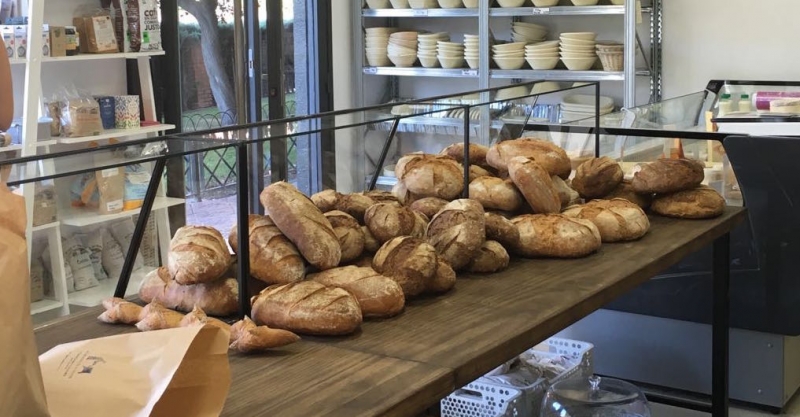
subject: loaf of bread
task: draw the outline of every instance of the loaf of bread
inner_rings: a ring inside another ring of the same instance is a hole
[[[335,209],[341,194],[334,190],[325,190],[318,193],[314,194],[310,197],[313,203],[324,213]]]
[[[368,208],[376,203],[376,201],[366,195],[359,193],[353,193],[349,194],[343,194],[337,201],[335,209],[346,213],[355,218],[360,224],[364,224],[364,214]]]
[[[358,221],[350,215],[342,211],[335,210],[323,213],[332,226],[341,247],[341,262],[343,263],[352,261],[360,257],[364,251],[366,238]]]
[[[530,158],[534,160],[538,163],[551,175],[548,176],[556,175],[562,178],[568,178],[572,171],[571,162],[565,151],[553,143],[546,140],[527,138],[504,141],[492,146],[487,153],[487,163],[500,171],[509,171],[508,164],[512,158],[521,156]]]
[[[128,324],[132,325],[138,322],[142,317],[142,307],[136,304],[120,298],[113,297],[103,300],[102,305],[106,309],[98,318],[99,321],[111,324]]]
[[[399,207],[392,204],[380,203],[372,206],[367,210],[364,217],[365,223],[374,237],[381,243],[385,242],[399,236],[411,236],[420,233],[420,220],[413,211],[406,207]],[[421,232],[424,232],[424,224],[423,222]]]
[[[593,223],[587,220],[571,218],[560,214],[538,214],[520,216],[511,220],[519,228],[520,242],[516,249],[517,254],[526,257],[532,257],[575,258],[589,255],[599,249],[601,245],[601,237],[598,229]]]
[[[621,166],[614,160],[606,156],[598,158],[593,158],[588,160],[579,166],[572,181],[572,187],[583,197],[587,199],[591,199],[603,197],[612,191],[622,182],[624,176]]]
[[[464,169],[454,158],[442,155],[411,154],[403,157],[397,163],[395,172],[398,180],[404,184],[408,191],[420,197],[437,197],[449,200],[456,198],[462,194],[464,187]]]
[[[643,210],[637,205],[627,200],[620,199],[612,200],[593,200],[585,204],[570,207],[562,213],[567,216],[591,221],[598,228],[603,242],[615,242],[636,240],[645,235],[650,227],[649,219]]]
[[[409,207],[412,211],[424,214],[429,219],[436,215],[444,206],[448,204],[448,201],[440,198],[434,197],[425,197],[413,202]]]
[[[423,197],[410,192],[402,180],[398,180],[396,184],[392,187],[392,193],[398,200],[401,204],[407,206],[418,200]]]
[[[535,213],[558,213],[561,209],[561,199],[548,172],[537,162],[532,159],[525,157],[514,157],[508,163],[509,174],[512,181],[520,191]]]
[[[143,331],[151,331],[178,328],[185,315],[166,308],[158,303],[154,302],[147,305],[142,311],[141,316],[141,320],[135,324],[138,330]]]
[[[349,334],[355,332],[360,326],[363,320],[359,303],[351,293],[341,288],[329,287],[314,281],[302,281],[295,283],[268,287],[252,299],[252,312],[251,316],[257,324],[302,334],[328,336]]]
[[[273,329],[266,326],[258,326],[246,315],[244,319],[237,322],[231,327],[231,343],[229,348],[240,353],[250,353],[261,352],[294,343],[300,340],[299,336],[289,331],[280,329]]]
[[[681,191],[676,193],[658,196],[654,199],[651,208],[653,212],[663,216],[688,219],[704,219],[718,217],[724,213],[726,203],[723,197],[714,189],[706,186],[702,186],[689,190]]]
[[[523,198],[519,191],[512,181],[502,179],[495,177],[484,176],[476,179],[469,184],[469,197],[479,202],[486,209],[493,209],[513,212],[519,210],[523,204]]]
[[[168,256],[168,266],[170,275],[180,284],[186,285],[209,282],[219,279],[228,269],[232,261],[229,250],[220,232],[211,227],[201,226],[184,226],[177,230],[170,243],[170,248]]]
[[[652,202],[652,193],[641,194],[636,192],[633,187],[631,180],[623,180],[612,192],[603,197],[603,199],[608,200],[619,198],[627,200],[637,205],[643,209],[649,208]]]
[[[160,267],[147,275],[141,285],[139,291],[139,298],[146,303],[156,302],[168,308],[184,312],[190,312],[196,305],[209,314],[216,316],[228,316],[237,312],[238,292],[238,285],[236,280],[232,278],[217,280],[212,282],[188,285],[182,285],[170,277],[169,271],[165,267]]]
[[[305,276],[305,260],[295,246],[278,228],[269,216],[250,214],[249,219],[249,245],[250,275],[268,284],[283,284],[302,280]],[[229,235],[229,243],[234,252],[238,254],[238,227],[234,226]]]
[[[293,186],[285,182],[277,182],[266,187],[260,195],[260,199],[274,223],[296,246],[305,259],[312,265],[321,270],[329,269],[337,266],[341,258],[341,249],[338,239],[330,223],[316,205]]]
[[[486,165],[486,156],[489,148],[485,146],[471,143],[469,146],[469,164],[481,166]],[[448,146],[441,151],[441,155],[445,155],[454,159],[460,163],[464,162],[464,143],[455,143]]]
[[[572,188],[569,184],[561,178],[557,176],[552,176],[551,179],[560,199],[562,207],[563,208],[579,203],[581,199],[579,193]]]
[[[704,178],[704,165],[700,162],[688,159],[660,159],[643,166],[641,170],[635,174],[632,183],[634,190],[638,193],[654,193],[663,194],[676,192],[695,188],[703,182]]]
[[[367,226],[361,226],[361,230],[363,234],[365,239],[364,244],[364,251],[371,253],[375,253],[380,248],[381,244],[372,234]]]
[[[496,241],[498,242],[507,249],[512,250],[519,244],[519,232],[516,226],[508,219],[494,212],[486,212],[485,217],[486,239]]]
[[[436,294],[444,293],[449,291],[456,285],[456,273],[446,261],[439,259],[437,263],[436,271],[425,292]]]
[[[434,247],[441,258],[445,261],[456,271],[465,267],[484,242],[485,238],[485,225],[484,210],[479,202],[468,199],[460,199],[449,203],[438,213],[434,216],[428,226],[427,233],[428,242]]]
[[[403,311],[405,300],[402,288],[392,279],[378,273],[370,267],[345,266],[328,270],[311,276],[313,280],[327,286],[343,288],[353,294],[358,301],[364,318],[371,317],[392,317]]]
[[[224,330],[230,334],[231,329],[230,325],[218,319],[210,317],[199,307],[195,306],[189,313],[184,316],[179,324],[180,327],[189,327],[210,325]]]
[[[510,260],[509,254],[503,246],[498,241],[486,240],[469,264],[467,270],[474,273],[491,273],[503,270],[508,267]]]
[[[437,268],[437,257],[435,249],[429,244],[418,238],[405,236],[395,238],[385,243],[378,251],[373,259],[373,269],[377,272],[392,279],[400,285],[406,298],[413,297],[423,293],[428,288]]]
[[[493,177],[497,176],[490,171],[482,167],[475,165],[469,165],[469,179],[470,183],[476,179],[480,177],[484,177],[485,176],[489,177]]]
[[[391,192],[379,190],[374,190],[370,191],[367,191],[362,194],[372,199],[376,203],[393,203],[400,204],[400,201]]]

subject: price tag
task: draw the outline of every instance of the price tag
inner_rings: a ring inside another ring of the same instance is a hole
[[[462,76],[473,77],[478,75],[478,70],[474,69],[465,69],[463,70],[462,71]]]
[[[535,15],[547,15],[550,13],[550,9],[548,8],[533,8],[532,10],[532,14]]]
[[[428,10],[426,9],[415,9],[413,12],[413,16],[418,17],[423,17],[428,16]]]
[[[377,74],[377,68],[375,67],[365,67],[363,70],[364,74],[370,74],[372,75]]]

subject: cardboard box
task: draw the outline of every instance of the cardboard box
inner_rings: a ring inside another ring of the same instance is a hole
[[[65,27],[61,26],[50,26],[49,30],[50,42],[50,56],[55,57],[62,57],[66,56],[67,40],[66,32]]]
[[[49,57],[51,49],[50,44],[50,33],[49,35],[50,28],[48,24],[43,24],[42,53],[43,57]]]
[[[80,53],[89,53],[87,37],[87,32],[84,18],[80,17],[74,17],[73,20],[73,25],[76,29],[78,33],[79,43],[79,49]]]
[[[74,18],[73,22],[79,32],[81,44],[81,53],[115,53],[119,51],[114,27],[114,23],[110,16],[92,16],[94,17]]]
[[[0,34],[6,47],[6,50],[8,58],[16,58],[14,27],[7,25],[0,25]]]
[[[29,26],[25,25],[14,26],[16,58],[24,59],[27,57],[28,49],[27,41],[28,39],[28,27]]]

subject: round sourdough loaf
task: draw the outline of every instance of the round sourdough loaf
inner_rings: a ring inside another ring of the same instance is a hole
[[[572,218],[559,214],[538,214],[520,216],[511,220],[519,228],[520,242],[515,251],[525,257],[577,258],[589,255],[599,249],[601,245],[601,237],[598,229],[591,221]]]
[[[378,203],[368,208],[364,217],[365,223],[374,237],[381,243],[385,242],[399,236],[409,236],[420,233],[419,227],[420,219],[409,208],[388,203]],[[422,228],[422,233],[424,233],[424,222]]]
[[[365,251],[370,253],[374,253],[380,248],[381,244],[372,234],[367,226],[361,226],[361,230],[364,235],[365,239],[365,243],[364,247]]]
[[[469,264],[467,268],[468,272],[481,273],[493,273],[504,269],[508,267],[510,260],[509,254],[503,246],[498,241],[486,240]]]
[[[655,197],[650,210],[662,216],[690,219],[704,219],[717,217],[723,214],[726,203],[723,197],[715,189],[705,186],[701,186],[693,189]]]
[[[580,201],[580,197],[579,193],[572,188],[569,184],[561,178],[557,176],[552,176],[551,179],[560,199],[562,208],[564,208],[574,204],[576,204]]]
[[[494,209],[513,212],[519,210],[523,203],[523,198],[519,191],[512,181],[508,180],[504,180],[496,177],[484,176],[476,179],[469,184],[469,197],[479,202],[486,209]]]
[[[435,249],[429,244],[420,239],[408,236],[393,238],[386,243],[376,252],[372,265],[374,270],[393,279],[399,284],[407,298],[419,295],[427,289],[436,272],[437,266],[437,258]]]
[[[335,210],[339,199],[341,198],[341,194],[334,190],[329,189],[314,194],[310,197],[313,203],[324,213],[330,211]]]
[[[341,211],[335,210],[323,214],[331,224],[340,244],[341,250],[341,256],[340,263],[345,263],[357,259],[363,253],[365,245],[365,236],[358,221],[350,215]]]
[[[375,200],[363,194],[357,193],[352,193],[350,194],[345,194],[341,195],[336,204],[334,209],[347,213],[356,219],[360,224],[364,224],[364,214],[369,207],[377,203]]]
[[[508,164],[512,158],[520,156],[531,158],[541,165],[551,176],[556,175],[562,178],[568,178],[572,171],[571,162],[565,151],[553,143],[546,140],[527,138],[504,141],[493,145],[487,153],[487,163],[491,166],[501,171],[509,171]]]
[[[508,164],[510,178],[520,191],[535,213],[558,213],[561,209],[561,200],[549,173],[537,162],[532,159],[525,157],[513,157]]]
[[[456,198],[463,192],[464,184],[464,177],[463,167],[451,157],[442,155],[410,154],[399,159],[395,171],[398,180],[404,184],[408,191],[420,197],[437,197],[449,200]]]
[[[508,219],[494,212],[485,212],[485,221],[486,239],[489,240],[497,241],[508,250],[514,249],[518,245],[520,236],[517,227]]]
[[[409,207],[412,211],[417,212],[423,214],[430,219],[437,213],[446,205],[447,205],[449,201],[435,197],[425,197],[413,202]]]
[[[305,260],[295,246],[275,225],[269,216],[250,214],[249,219],[249,247],[250,269],[251,275],[259,280],[269,284],[283,284],[302,280],[305,276]],[[234,225],[229,234],[229,243],[234,252],[238,254],[238,227]]]
[[[293,186],[285,182],[277,182],[265,188],[260,195],[260,199],[274,223],[297,247],[300,252],[310,264],[321,270],[329,269],[337,266],[341,258],[341,249],[338,239],[330,223],[316,205],[307,197],[301,193]]]
[[[376,203],[391,203],[400,204],[399,200],[392,193],[388,191],[377,190],[367,191],[362,194],[372,199]]]
[[[405,298],[401,287],[393,280],[376,272],[370,267],[345,266],[324,271],[310,276],[310,279],[328,286],[343,288],[355,296],[361,308],[363,317],[392,317],[403,311]]]
[[[602,198],[608,200],[619,198],[627,200],[637,205],[643,209],[649,208],[652,202],[652,193],[641,194],[636,192],[633,187],[631,180],[623,180],[615,189]]]
[[[334,287],[328,287],[316,281],[300,281],[302,282],[271,286],[265,289],[251,300],[252,304],[251,317],[257,324],[302,334],[327,336],[344,335],[355,332],[361,324],[363,319],[360,306],[355,296],[345,289]]]
[[[478,201],[467,199],[460,199],[449,203],[431,219],[427,229],[428,242],[435,248],[441,258],[447,262],[456,272],[467,265],[475,253],[479,250],[485,239],[485,221],[483,208]]]
[[[409,191],[404,182],[398,179],[396,184],[393,187],[391,192],[398,200],[401,204],[407,206],[420,199],[424,197],[415,194]]]
[[[160,267],[146,275],[139,289],[139,298],[146,303],[158,302],[168,308],[184,312],[189,312],[196,306],[201,308],[209,314],[217,316],[228,316],[236,313],[238,308],[238,283],[234,278],[220,279],[212,282],[190,285],[181,285],[172,279],[166,267]]]
[[[437,264],[436,271],[427,288],[426,292],[437,294],[444,293],[451,290],[456,285],[456,273],[448,263],[442,259],[438,259]]]
[[[643,210],[637,205],[625,199],[614,199],[612,200],[593,200],[588,203],[567,208],[563,214],[567,216],[591,221],[599,230],[603,242],[615,242],[636,240],[645,235],[650,227],[649,219]]]
[[[488,176],[489,177],[493,177],[497,176],[485,168],[475,165],[469,165],[469,179],[470,183],[476,179],[480,177]]]
[[[184,226],[177,230],[170,243],[170,249],[168,255],[168,267],[170,275],[181,285],[186,285],[210,282],[219,279],[230,267],[232,260],[230,253],[224,239],[219,231],[211,227],[203,226]]]
[[[687,159],[660,159],[643,166],[641,170],[635,174],[632,183],[634,190],[639,193],[654,193],[663,194],[692,189],[701,184],[704,178],[704,165],[698,161]]]
[[[486,164],[486,156],[489,148],[485,146],[477,144],[469,144],[469,164],[482,166]],[[443,149],[440,154],[448,156],[455,159],[458,163],[464,163],[464,143],[454,143]]]
[[[622,182],[624,175],[621,167],[616,161],[608,157],[601,157],[589,159],[578,167],[571,184],[574,189],[583,197],[589,199],[603,197],[612,191]]]

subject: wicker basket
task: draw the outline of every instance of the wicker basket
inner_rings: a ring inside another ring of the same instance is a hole
[[[616,72],[624,70],[624,52],[597,52],[603,67],[605,71],[612,71]]]

